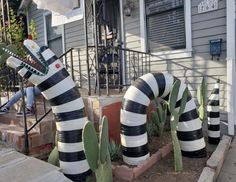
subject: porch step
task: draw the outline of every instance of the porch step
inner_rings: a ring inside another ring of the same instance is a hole
[[[29,155],[43,159],[46,158],[52,149],[54,145],[55,139],[55,133],[56,129],[55,125],[55,121],[54,117],[52,113],[51,113],[47,116],[39,123],[32,129],[28,135],[29,147]],[[24,153],[25,151],[25,140],[24,125],[24,121],[23,117],[16,117],[16,111],[12,110],[10,110],[10,112],[6,114],[2,115],[0,115],[0,141],[2,141],[7,144],[13,147],[19,152]],[[28,130],[32,125],[34,125],[36,121],[35,116],[28,116],[27,119],[27,126]],[[38,115],[38,119],[39,118],[43,115]]]
[[[61,173],[61,169],[43,161],[36,159],[32,157],[28,157],[15,151],[7,150],[5,150],[0,152],[0,177],[1,181],[6,181],[27,182],[38,182],[42,181],[61,182],[68,182],[72,181],[67,178]]]

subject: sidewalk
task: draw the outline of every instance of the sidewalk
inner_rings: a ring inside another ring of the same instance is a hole
[[[219,175],[217,179],[217,182],[235,182],[236,180],[236,137],[233,138],[233,139],[227,155],[226,156],[225,160]]]

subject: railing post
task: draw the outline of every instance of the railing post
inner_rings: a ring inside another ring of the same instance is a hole
[[[74,72],[73,59],[73,48],[70,53],[71,69],[71,75],[73,80],[75,81]]]

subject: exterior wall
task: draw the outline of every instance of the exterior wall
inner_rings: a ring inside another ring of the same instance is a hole
[[[221,119],[226,120],[226,106],[227,108],[226,87],[227,74],[226,65],[226,1],[219,1],[219,6],[217,10],[204,13],[198,15],[198,4],[203,0],[195,0],[191,2],[191,12],[192,46],[192,56],[183,58],[181,56],[177,56],[177,58],[168,58],[170,57],[169,53],[168,55],[157,56],[159,53],[152,53],[157,55],[156,56],[152,56],[151,61],[152,59],[151,68],[152,72],[160,72],[158,71],[166,72],[166,71],[172,74],[181,79],[184,79],[187,84],[189,89],[195,98],[197,89],[200,84],[203,76],[206,80],[207,84],[208,97],[212,90],[217,79],[221,79],[220,91]],[[126,40],[126,48],[140,50],[140,34],[139,5],[137,1],[135,10],[132,11],[131,17],[124,16]],[[215,39],[219,39],[219,38],[223,39],[222,46],[222,50],[221,55],[218,61],[215,57],[212,61],[211,58],[209,44],[209,40]]]
[[[35,40],[37,44],[41,45],[39,46],[45,45],[45,40],[44,29],[44,25],[43,14],[49,11],[44,10],[41,10],[37,9],[37,5],[35,3],[31,3],[28,9],[28,13],[29,21],[30,22],[32,18],[35,22],[36,31],[37,35],[37,40]]]

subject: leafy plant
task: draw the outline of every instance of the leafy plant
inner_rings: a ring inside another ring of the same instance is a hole
[[[152,140],[152,138],[154,134],[154,130],[153,127],[154,129],[153,124],[151,119],[149,122],[147,122],[146,126],[148,139],[149,144]]]
[[[163,135],[164,127],[166,122],[167,116],[167,104],[165,102],[161,103],[160,101],[161,100],[157,98],[155,99],[156,103],[156,111],[152,111],[152,121],[154,125],[156,128],[157,135],[161,137]]]
[[[175,164],[174,164],[176,173],[177,172],[182,171],[183,167],[182,160],[182,156],[179,141],[178,142],[176,127],[178,123],[180,115],[182,114],[185,108],[187,101],[188,91],[187,86],[185,89],[183,93],[179,109],[178,110],[175,108],[179,92],[180,84],[181,84],[180,80],[177,80],[174,84],[171,90],[168,103],[169,110],[171,114],[171,119],[170,123],[171,127],[171,135],[174,153],[174,160]]]
[[[111,139],[109,144],[108,146],[111,160],[120,159],[122,155],[121,146],[121,145],[117,143],[112,139]]]
[[[37,39],[37,36],[35,23],[33,19],[32,18],[29,25],[30,35],[33,40]]]
[[[48,159],[48,163],[50,163],[51,164],[59,167],[59,154],[57,144],[57,140],[58,136],[57,138],[58,135],[56,131],[55,140],[55,147],[54,148],[49,155]]]
[[[86,158],[91,169],[95,174],[97,182],[112,182],[112,174],[111,161],[108,146],[108,122],[106,117],[104,116],[102,119],[101,128],[99,138],[99,140],[98,140],[95,128],[93,123],[89,122],[86,123],[84,127],[82,135],[85,154]]]
[[[206,105],[207,101],[206,88],[206,83],[204,77],[202,79],[201,85],[198,87],[197,92],[197,97],[199,105],[198,111],[200,120],[201,120],[203,124],[204,121],[206,116]]]

